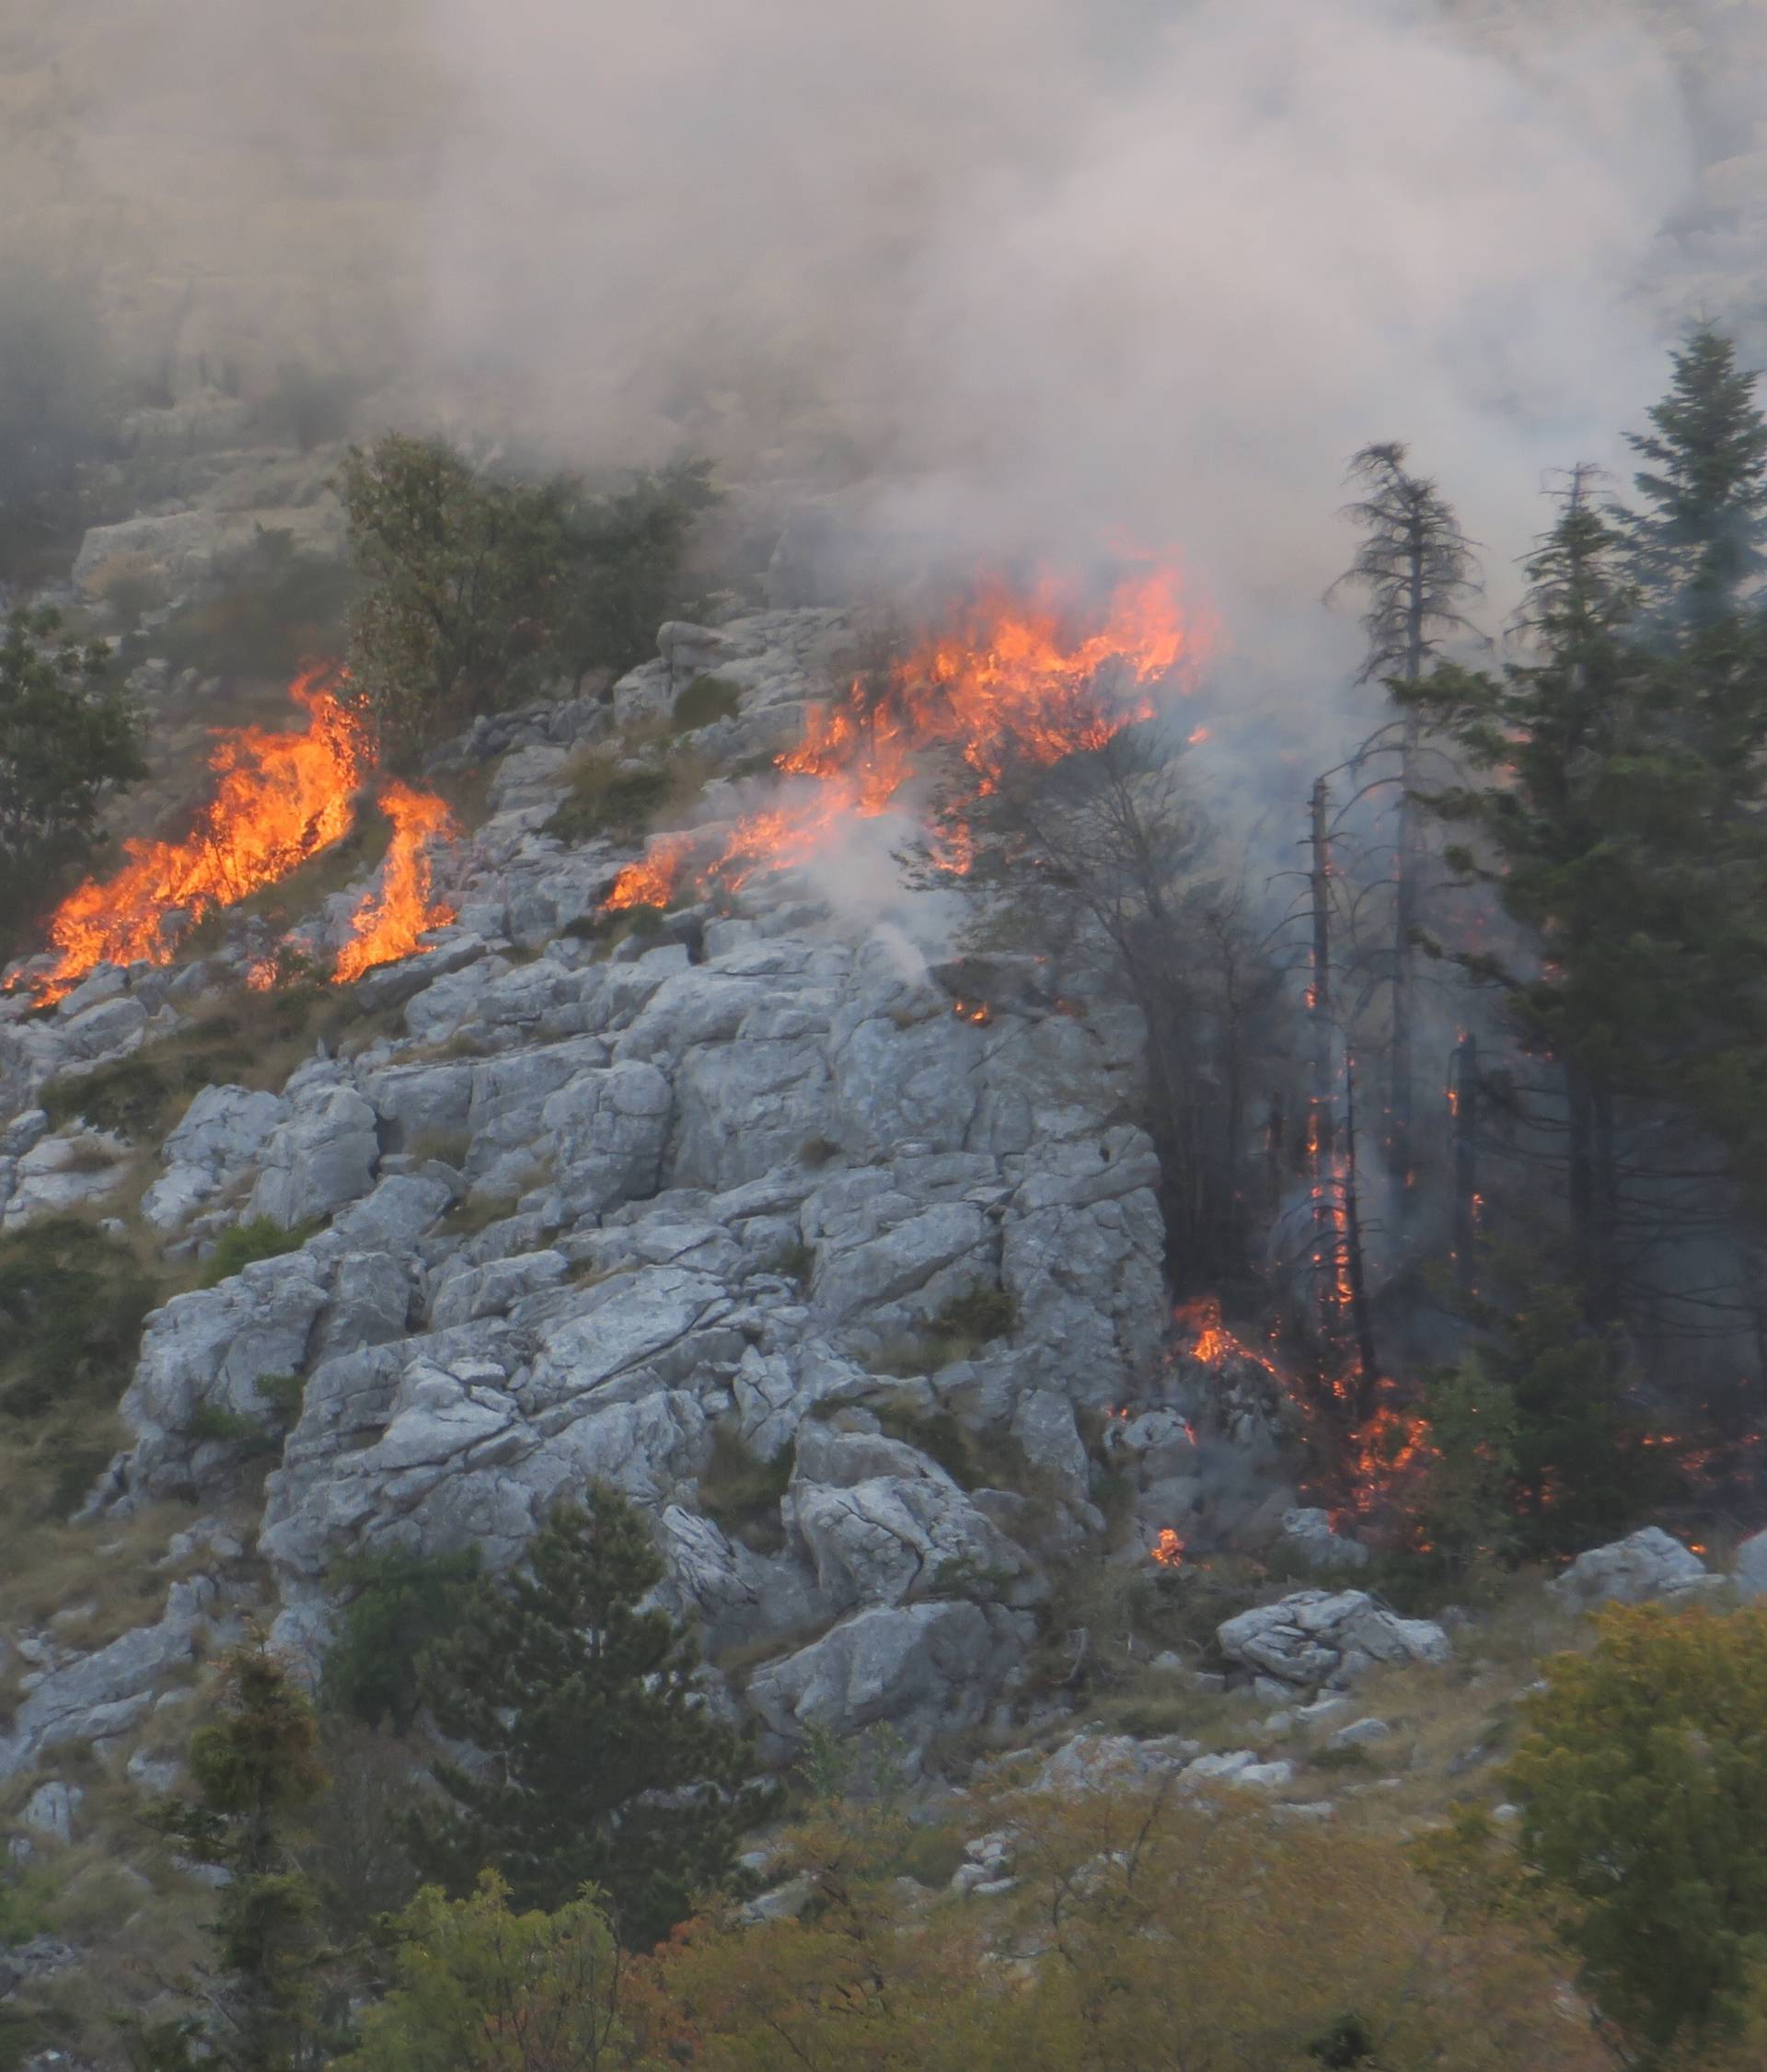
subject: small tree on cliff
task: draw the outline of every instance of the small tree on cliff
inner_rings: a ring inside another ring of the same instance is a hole
[[[390,749],[409,755],[502,701],[520,664],[546,648],[560,606],[565,568],[564,519],[571,492],[563,480],[529,485],[487,478],[446,443],[390,434],[369,449],[352,449],[339,476],[357,573],[365,580],[352,622],[351,671]]]
[[[648,1947],[687,1914],[691,1894],[731,1877],[739,1834],[764,1812],[771,1795],[756,1784],[747,1740],[711,1714],[692,1677],[699,1658],[693,1638],[663,1611],[640,1607],[664,1571],[643,1517],[613,1491],[596,1490],[586,1508],[560,1505],[533,1542],[527,1571],[502,1587],[481,1582],[459,1621],[459,1631],[425,1658],[423,1686],[441,1727],[479,1751],[483,1766],[437,1763],[435,1775],[453,1805],[413,1827],[411,1846],[423,1869],[463,1896],[487,1866],[505,1879],[516,1907],[560,1908],[591,1883],[607,1898],[625,1943]]]
[[[98,813],[108,790],[144,776],[136,716],[121,692],[106,680],[106,654],[59,639],[62,622],[54,613],[17,611],[8,617],[0,644],[0,958],[15,931],[52,897],[59,878],[86,862],[96,840]]]
[[[232,2072],[281,2072],[309,2060],[315,2031],[315,1982],[325,1957],[314,1890],[299,1866],[298,1847],[306,1816],[329,1783],[318,1754],[318,1731],[315,1713],[282,1659],[260,1638],[231,1649],[220,1665],[214,1719],[192,1737],[188,1762],[198,1798],[163,1803],[156,1823],[191,1859],[226,1873],[212,1935],[217,1959],[214,1970],[188,1987],[213,2013],[207,2054],[190,2054],[195,2025],[179,2025],[145,2040],[157,2066],[217,2061]]]

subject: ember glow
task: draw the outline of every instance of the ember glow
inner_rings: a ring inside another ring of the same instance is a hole
[[[1232,1360],[1252,1363],[1288,1387],[1289,1379],[1270,1357],[1251,1347],[1223,1325],[1220,1302],[1214,1297],[1203,1297],[1177,1308],[1172,1318],[1178,1331],[1192,1334],[1190,1344],[1180,1349],[1190,1358],[1206,1366],[1217,1369]]]
[[[53,969],[31,982],[42,1004],[61,999],[98,964],[170,964],[184,938],[206,917],[285,878],[347,834],[356,823],[361,791],[374,771],[375,756],[365,720],[341,695],[347,677],[340,666],[324,665],[306,671],[291,687],[291,697],[306,716],[305,730],[281,732],[253,725],[223,732],[208,759],[218,781],[191,833],[179,841],[130,841],[123,868],[109,879],[86,881],[55,910],[47,933],[60,956]],[[344,956],[352,976],[415,948],[415,929],[448,917],[428,905],[428,866],[420,854],[423,840],[445,828],[447,814],[440,802],[390,783],[381,798],[396,827],[382,891],[364,902]],[[402,919],[414,901],[432,917],[408,928]]]
[[[1153,716],[1153,688],[1198,666],[1212,644],[1207,626],[1183,602],[1176,571],[1162,569],[1118,585],[1103,609],[1090,614],[1048,583],[1025,600],[997,585],[986,589],[892,672],[881,693],[857,680],[842,699],[811,710],[799,746],[775,760],[788,784],[780,804],[746,816],[713,851],[689,833],[666,835],[620,874],[606,904],[611,910],[666,903],[681,887],[737,889],[759,870],[803,865],[831,847],[848,823],[905,807],[917,782],[954,763],[962,771],[960,790],[977,799],[996,788],[1008,762],[1022,758],[1046,767],[1077,751],[1099,747],[1126,727]],[[956,813],[936,832],[941,862],[961,872],[968,860],[960,794]]]

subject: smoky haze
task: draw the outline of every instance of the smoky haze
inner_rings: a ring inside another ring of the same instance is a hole
[[[1231,0],[1151,11],[1056,0],[927,0],[834,8],[803,0],[738,9],[713,0],[613,18],[562,0],[444,0],[435,47],[469,87],[470,118],[429,223],[435,292],[431,335],[449,373],[534,407],[557,435],[594,447],[690,434],[733,461],[827,469],[831,452],[869,478],[868,506],[880,527],[986,551],[1025,547],[1085,552],[1121,537],[1186,551],[1242,637],[1248,621],[1291,623],[1294,593],[1317,594],[1343,550],[1328,525],[1346,453],[1369,437],[1408,437],[1501,560],[1538,524],[1530,498],[1546,464],[1609,453],[1660,381],[1665,229],[1689,197],[1696,162],[1687,102],[1665,46],[1608,8],[1477,37],[1432,6],[1391,0]]]
[[[384,417],[441,415],[574,463],[647,461],[694,449],[780,501],[833,492],[861,541],[930,540],[956,556],[1086,555],[1124,540],[1182,550],[1223,613],[1234,648],[1274,670],[1335,666],[1354,651],[1355,631],[1313,608],[1345,551],[1331,524],[1346,454],[1369,438],[1407,438],[1490,551],[1500,616],[1507,563],[1538,527],[1542,471],[1576,458],[1610,458],[1661,384],[1663,343],[1692,308],[1728,316],[1741,291],[1688,226],[1767,195],[1746,78],[1764,78],[1759,11],[1716,0],[1683,6],[1454,5],[1426,0],[676,0],[664,8],[566,0],[400,0],[371,12],[323,0],[301,17],[249,0],[176,0],[146,34],[127,7],[81,104],[83,176],[98,195],[130,191],[130,228],[159,295],[137,298],[185,339],[372,359]]]

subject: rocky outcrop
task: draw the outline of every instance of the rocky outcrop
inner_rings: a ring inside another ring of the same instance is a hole
[[[1218,1628],[1217,1643],[1227,1659],[1287,1684],[1302,1688],[1342,1688],[1378,1664],[1445,1661],[1452,1652],[1448,1634],[1432,1621],[1403,1619],[1364,1592],[1307,1590],[1237,1615]]]
[[[423,955],[368,975],[357,995],[381,1033],[308,1058],[277,1091],[206,1087],[166,1139],[142,1214],[179,1257],[209,1243],[225,1217],[272,1221],[299,1245],[168,1302],[150,1319],[122,1412],[133,1437],[101,1492],[108,1505],[231,1495],[249,1457],[274,1454],[259,1542],[282,1604],[277,1637],[312,1664],[326,1641],[340,1557],[392,1547],[427,1557],[474,1545],[492,1572],[515,1564],[551,1504],[606,1481],[650,1512],[666,1570],[658,1599],[696,1620],[711,1652],[779,1650],[748,1681],[769,1753],[785,1760],[814,1726],[849,1731],[889,1719],[917,1740],[993,1719],[1021,1672],[1050,1551],[1101,1531],[1082,1414],[1123,1410],[1119,1468],[1167,1523],[1203,1508],[1212,1451],[1242,1443],[1165,1363],[1164,1233],[1152,1144],[1138,1126],[1139,1027],[1026,957],[931,963],[899,924],[848,920],[784,881],[607,946],[594,918],[623,858],[602,840],[573,846],[545,831],[578,745],[606,731],[606,706],[580,700],[488,719],[459,747],[459,760],[500,755],[488,821],[436,864],[457,920]],[[718,676],[696,743],[715,760],[756,754],[794,735],[851,636],[839,613],[812,610],[664,630],[661,655],[615,689],[620,720],[655,718],[699,677]],[[2,1017],[0,1059],[25,1105],[44,1074],[165,1032],[197,977],[146,970],[94,975],[51,1015]],[[23,1121],[0,1144],[14,1172],[55,1138]],[[341,894],[301,932],[320,951],[354,904]],[[210,974],[238,970],[242,948],[227,944]]]
[[[1584,1553],[1548,1586],[1554,1595],[1572,1607],[1586,1609],[1614,1602],[1630,1603],[1660,1599],[1671,1600],[1723,1586],[1723,1579],[1712,1575],[1695,1554],[1662,1529],[1649,1526],[1622,1540]]]
[[[122,1733],[142,1719],[166,1679],[195,1660],[199,1635],[216,1589],[211,1579],[201,1577],[172,1584],[162,1617],[153,1626],[132,1630],[98,1651],[29,1675],[9,1729],[0,1736],[0,1780],[29,1765],[41,1752],[70,1742],[93,1743]]]

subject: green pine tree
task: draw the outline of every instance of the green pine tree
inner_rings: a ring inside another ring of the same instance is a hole
[[[1670,392],[1648,412],[1652,432],[1628,435],[1631,446],[1646,464],[1634,478],[1646,507],[1632,517],[1630,528],[1639,576],[1655,616],[1667,631],[1694,637],[1736,611],[1767,563],[1762,542],[1767,530],[1767,418],[1753,399],[1758,375],[1738,367],[1734,342],[1710,325],[1702,325],[1674,355]]]
[[[560,1505],[534,1539],[526,1570],[502,1586],[479,1584],[453,1638],[435,1647],[423,1662],[423,1686],[442,1731],[474,1746],[481,1763],[437,1763],[436,1777],[453,1804],[414,1825],[410,1843],[423,1870],[464,1896],[486,1866],[506,1878],[516,1907],[557,1910],[591,1884],[606,1894],[627,1944],[648,1947],[687,1914],[692,1893],[730,1879],[740,1833],[763,1812],[770,1795],[755,1784],[747,1740],[711,1714],[694,1681],[697,1645],[663,1610],[640,1608],[664,1570],[643,1516],[613,1491],[597,1490],[586,1508]]]
[[[317,1922],[318,1900],[297,1859],[305,1819],[329,1782],[318,1756],[318,1719],[284,1661],[259,1637],[231,1650],[221,1661],[214,1700],[214,1719],[192,1736],[188,1763],[198,1798],[165,1801],[156,1822],[190,1858],[226,1873],[212,1936],[216,1958],[214,1973],[191,1987],[214,2014],[203,2058],[238,2072],[283,2072],[310,2061],[316,2029],[316,1985],[327,1955]],[[167,2064],[177,2061],[163,2031],[157,2042]]]

